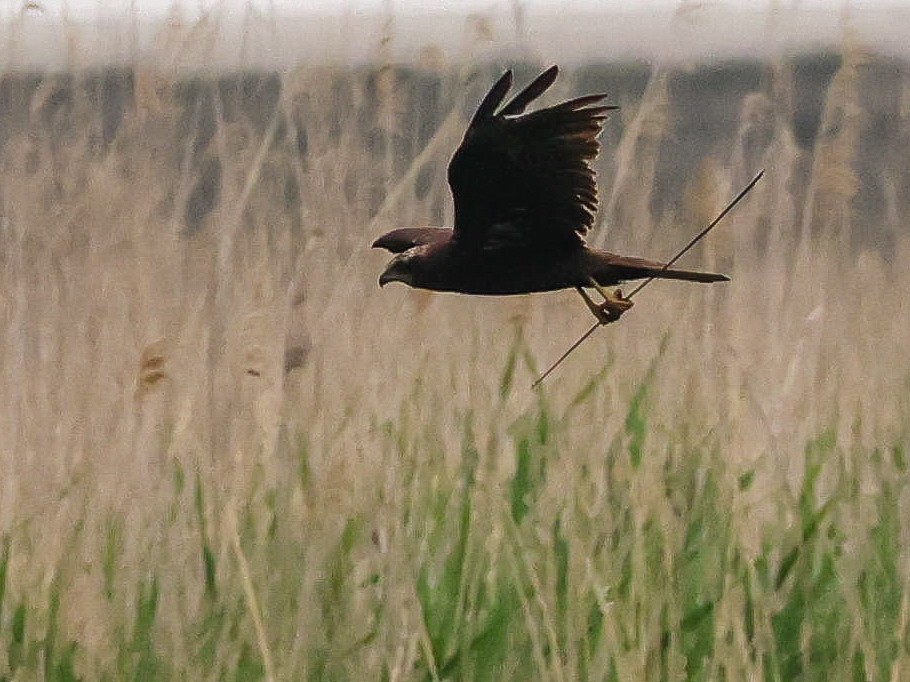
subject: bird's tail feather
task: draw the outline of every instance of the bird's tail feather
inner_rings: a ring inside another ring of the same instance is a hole
[[[707,283],[725,281],[729,281],[729,277],[722,274],[673,268],[666,268],[664,263],[640,258],[621,256],[610,254],[609,263],[609,269],[612,276],[620,280],[632,280],[652,277],[662,279],[671,279]]]
[[[672,279],[706,283],[729,281],[729,277],[723,274],[706,272],[685,270],[668,268],[669,269],[650,269],[637,278],[652,277],[663,279]]]

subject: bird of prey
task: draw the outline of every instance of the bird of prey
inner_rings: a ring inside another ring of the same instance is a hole
[[[608,112],[618,107],[601,104],[606,94],[587,95],[528,113],[524,110],[554,83],[559,70],[553,65],[500,109],[512,83],[512,72],[507,70],[482,100],[448,168],[448,179],[454,199],[454,229],[433,227],[401,228],[383,235],[372,244],[396,254],[379,278],[380,287],[395,280],[416,288],[479,295],[511,295],[575,288],[601,325],[617,320],[633,304],[618,290],[610,291],[605,288],[634,279],[655,278],[708,282],[729,280],[725,275],[669,268],[659,261],[623,256],[586,246],[585,235],[592,226],[598,202],[593,161],[599,150],[598,138]],[[584,287],[597,289],[605,301],[595,304]]]

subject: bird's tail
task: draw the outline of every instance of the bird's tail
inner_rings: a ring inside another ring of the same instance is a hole
[[[663,279],[683,280],[704,283],[729,281],[729,277],[721,274],[672,268],[667,268],[664,263],[640,258],[609,254],[608,265],[611,277],[622,281],[640,279],[651,277]],[[595,273],[595,279],[600,279]]]

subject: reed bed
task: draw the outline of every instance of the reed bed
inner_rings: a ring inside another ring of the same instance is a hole
[[[620,323],[602,330],[536,391],[529,384],[591,321],[574,292],[485,300],[376,285],[385,257],[367,246],[387,228],[452,220],[444,168],[471,110],[501,65],[334,68],[303,67],[284,73],[180,76],[147,68],[64,73],[6,74],[0,82],[0,670],[1,679],[274,680],[903,680],[910,674],[907,444],[910,430],[909,192],[910,82],[907,66],[847,49],[840,55],[690,68],[593,65],[565,74],[551,98],[606,87],[624,107],[608,124],[600,166],[602,209],[593,244],[659,258],[673,254],[762,166],[767,177],[685,264],[728,272],[733,282],[711,287],[654,282]],[[541,65],[518,64],[521,79]]]

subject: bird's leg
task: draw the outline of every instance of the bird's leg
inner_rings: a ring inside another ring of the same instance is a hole
[[[605,299],[602,304],[596,304],[582,287],[576,287],[589,309],[601,325],[605,325],[619,319],[622,314],[631,308],[633,304],[630,300],[623,298],[621,290],[617,289],[613,292],[606,290],[593,278],[589,278],[589,282],[601,295]]]
[[[621,313],[617,313],[609,309],[607,303],[599,304],[595,303],[588,294],[582,287],[576,287],[576,289],[583,299],[589,309],[601,325],[605,325],[611,322],[618,320]]]

